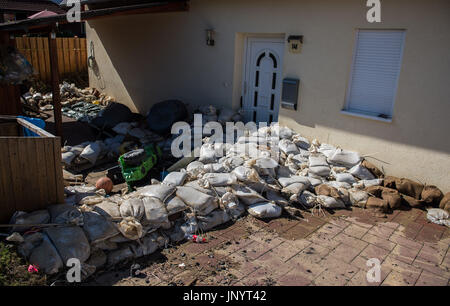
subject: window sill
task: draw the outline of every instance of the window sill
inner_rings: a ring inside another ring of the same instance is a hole
[[[392,118],[384,118],[372,115],[364,114],[349,110],[341,110],[341,114],[349,115],[350,116],[368,119],[379,121],[383,122],[390,123],[392,122]]]

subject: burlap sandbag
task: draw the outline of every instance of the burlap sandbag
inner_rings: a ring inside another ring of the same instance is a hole
[[[392,210],[397,209],[400,207],[402,202],[401,197],[398,191],[393,189],[385,188],[384,188],[381,194],[382,199],[383,199],[387,201],[389,206]]]
[[[450,192],[449,192],[445,194],[445,195],[440,202],[439,208],[446,210],[448,212],[450,212]]]
[[[406,178],[398,178],[390,176],[386,176],[384,180],[384,186],[390,188],[398,190],[401,193],[405,195],[410,196],[416,199],[420,199],[421,194],[424,187],[424,185]]]
[[[340,198],[340,195],[337,189],[331,186],[325,184],[321,184],[321,185],[315,187],[315,191],[316,195],[322,195],[336,198]]]
[[[424,201],[416,199],[412,197],[405,195],[402,194],[401,196],[402,200],[402,204],[405,206],[415,208],[422,209],[425,205]]]
[[[369,209],[373,209],[376,211],[382,212],[386,212],[387,211],[389,206],[387,201],[385,200],[374,197],[369,197],[368,201],[367,199],[366,208]]]
[[[434,207],[438,207],[440,203],[440,202],[444,196],[441,190],[435,186],[431,185],[425,185],[421,193],[421,200],[422,200],[428,205],[430,205]]]
[[[383,178],[384,176],[383,172],[380,169],[370,162],[366,160],[363,160],[361,164],[363,166],[366,168],[374,175],[378,178]]]

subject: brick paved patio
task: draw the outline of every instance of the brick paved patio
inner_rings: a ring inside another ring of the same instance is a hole
[[[156,270],[157,264],[150,264],[143,272],[147,275],[146,279],[120,278],[115,285],[164,285],[171,284],[190,285],[331,285],[350,286],[373,285],[442,286],[449,285],[450,273],[450,229],[427,222],[425,212],[420,210],[396,211],[385,218],[374,217],[369,211],[356,208],[349,210],[336,211],[333,215],[319,216],[303,211],[302,216],[297,219],[286,217],[265,222],[248,216],[230,226],[207,233],[209,242],[205,244],[197,244],[189,242],[162,252],[168,261],[158,264],[166,269],[158,276]],[[367,283],[366,273],[371,268],[366,265],[368,258],[378,258],[381,264],[381,283]],[[180,267],[172,262],[185,263],[186,267]]]

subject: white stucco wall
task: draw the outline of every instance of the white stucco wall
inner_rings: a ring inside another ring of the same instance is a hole
[[[445,191],[450,191],[450,143],[448,134],[450,130],[450,51],[450,0],[396,0],[382,1],[382,23],[372,25],[366,21],[366,0],[191,0],[190,11],[117,17],[90,21],[87,27],[88,49],[91,40],[94,44],[96,59],[100,69],[100,80],[90,71],[90,85],[101,89],[136,111],[145,114],[153,104],[165,99],[178,98],[191,105],[210,104],[238,108],[241,92],[244,39],[247,34],[304,35],[303,53],[293,55],[286,50],[284,57],[283,77],[301,78],[298,111],[281,109],[279,121],[307,136],[372,156],[368,159],[384,169],[387,174],[407,177],[438,186]],[[406,37],[401,71],[392,122],[388,123],[344,115],[339,112],[344,106],[351,65],[355,30],[359,28],[380,29],[406,29]],[[216,46],[206,46],[205,31],[214,27]]]

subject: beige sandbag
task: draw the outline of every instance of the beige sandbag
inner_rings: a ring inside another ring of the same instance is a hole
[[[140,198],[132,198],[125,200],[120,207],[120,212],[122,217],[125,218],[131,217],[138,221],[139,222],[145,214],[145,210],[142,199]]]
[[[373,197],[369,197],[368,201],[367,199],[366,208],[369,209],[373,209],[376,211],[381,212],[385,212],[387,211],[389,206],[387,201],[379,198]]]
[[[29,260],[30,264],[36,265],[40,270],[46,274],[53,274],[58,273],[59,269],[63,267],[63,263],[61,258],[57,250],[50,240],[49,240],[48,236],[44,234],[42,237],[42,241],[40,245],[36,247],[32,250],[28,260]]]
[[[194,212],[200,215],[206,215],[208,214],[218,207],[218,201],[213,197],[207,194],[201,192],[193,188],[189,187],[179,186],[177,188],[176,195],[183,200],[186,204],[192,208]]]
[[[75,258],[79,259],[83,263],[88,259],[90,255],[90,245],[88,240],[85,234],[81,228],[77,226],[66,226],[64,227],[56,227],[46,228],[44,231],[49,237],[51,241],[52,241],[63,261],[63,263],[67,263],[70,258]]]
[[[84,223],[83,228],[90,242],[94,243],[106,240],[119,234],[119,232],[115,224],[113,223],[107,218],[103,216],[96,212],[83,212],[84,218]]]
[[[94,211],[105,217],[115,219],[117,219],[121,217],[120,211],[119,209],[119,205],[113,202],[108,201],[104,201],[94,206]]]
[[[123,236],[130,240],[135,240],[139,239],[144,236],[144,231],[142,226],[141,223],[132,217],[126,217],[118,224],[118,228],[120,232],[121,232]],[[113,241],[114,237],[111,241]]]
[[[421,200],[422,200],[428,205],[435,206],[433,207],[438,207],[440,203],[440,202],[444,196],[441,190],[435,186],[431,185],[425,185],[421,193]]]
[[[440,208],[447,211],[448,212],[450,212],[450,191],[448,194],[447,192],[440,202],[439,207]]]
[[[168,222],[168,215],[165,204],[160,200],[156,198],[152,197],[144,197],[142,200],[143,202],[145,213],[142,220],[142,225],[150,225],[154,227],[158,227],[163,224]]]
[[[209,214],[205,216],[199,216],[197,217],[198,221],[198,225],[200,229],[204,231],[209,230],[217,226],[227,222],[230,220],[230,216],[223,210],[215,210]]]
[[[383,172],[377,167],[372,163],[366,160],[363,160],[361,164],[363,166],[369,170],[372,174],[378,178],[383,178],[384,176]]]

